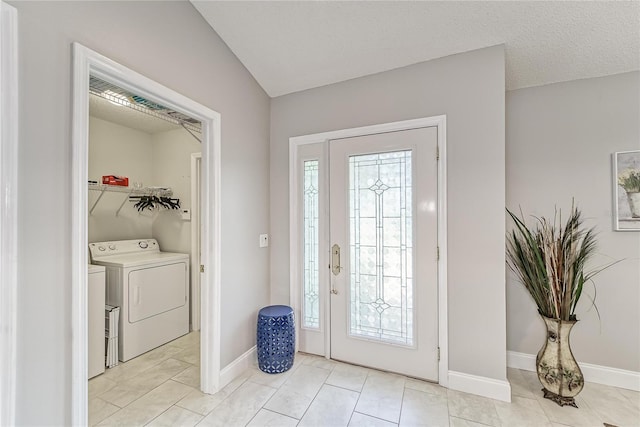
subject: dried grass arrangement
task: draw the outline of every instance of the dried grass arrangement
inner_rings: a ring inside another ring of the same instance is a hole
[[[585,283],[591,280],[596,275],[614,263],[598,268],[587,270],[586,265],[596,250],[596,237],[594,228],[584,228],[580,211],[574,205],[564,227],[561,222],[561,214],[557,210],[552,222],[543,217],[536,218],[536,224],[531,227],[526,224],[523,216],[519,217],[507,209],[516,227],[507,235],[507,264],[528,291],[535,302],[540,313],[549,318],[561,320],[576,320],[575,312],[576,306],[582,295]],[[595,293],[592,301],[595,307]]]

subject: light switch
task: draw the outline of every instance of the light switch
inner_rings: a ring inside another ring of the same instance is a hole
[[[269,238],[268,234],[261,234],[259,237],[259,247],[268,247],[269,243]]]
[[[186,221],[190,221],[191,219],[191,211],[188,209],[183,209],[180,211],[181,215],[181,219]]]

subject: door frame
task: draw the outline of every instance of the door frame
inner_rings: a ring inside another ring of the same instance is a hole
[[[72,146],[71,219],[72,229],[71,252],[72,326],[71,351],[72,361],[71,394],[71,425],[86,425],[88,417],[87,353],[87,295],[88,233],[87,228],[88,208],[87,204],[89,105],[89,76],[93,75],[136,93],[145,98],[180,112],[200,121],[202,125],[202,257],[209,261],[202,276],[201,315],[202,320],[201,341],[201,390],[206,393],[213,393],[218,390],[220,383],[220,345],[221,277],[220,273],[221,259],[220,237],[221,233],[221,118],[220,114],[78,43],[73,43]]]
[[[201,329],[201,314],[199,309],[201,302],[201,274],[200,270],[201,260],[201,229],[200,222],[201,200],[202,195],[201,188],[201,179],[202,153],[191,153],[191,211],[190,213],[191,229],[191,296],[190,303],[192,308],[191,313],[191,325],[193,332]]]
[[[447,163],[446,148],[446,115],[435,116],[332,131],[293,137],[289,138],[289,196],[290,204],[289,211],[290,227],[289,231],[290,239],[290,304],[296,313],[300,313],[301,306],[300,293],[300,227],[299,204],[300,200],[298,183],[300,170],[297,160],[298,156],[298,147],[309,144],[324,143],[328,145],[330,140],[429,127],[437,127],[438,153],[437,171],[438,181],[437,185],[438,221],[437,229],[439,258],[437,263],[438,275],[438,345],[440,349],[440,359],[438,363],[438,384],[448,387],[448,325],[447,282],[447,176],[446,167]],[[330,306],[330,294],[325,292],[324,302],[325,306],[321,323],[325,333],[325,357],[330,359],[330,334],[328,310]],[[321,220],[328,224],[326,216],[328,212],[321,212]],[[320,240],[325,240],[327,236],[320,236]],[[296,334],[300,333],[296,328]]]
[[[18,57],[17,33],[18,18],[16,9],[2,1],[0,5],[0,181],[0,425],[15,425],[17,346],[17,297],[18,287],[17,273],[18,211]]]

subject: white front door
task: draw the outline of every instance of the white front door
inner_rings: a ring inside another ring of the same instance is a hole
[[[329,144],[329,238],[331,247],[330,262],[330,357],[335,359],[438,382],[437,210],[437,127],[423,128],[333,140]]]

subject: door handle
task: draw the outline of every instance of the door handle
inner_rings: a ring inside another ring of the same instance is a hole
[[[333,244],[331,251],[331,270],[334,276],[338,276],[342,268],[340,265],[340,248],[338,244]],[[335,288],[334,285],[336,280],[331,279],[331,288],[330,293],[337,296],[338,292]]]
[[[340,249],[339,245],[335,244],[332,247],[331,253],[332,265],[331,270],[334,276],[335,276],[339,275],[342,268],[340,265]]]

